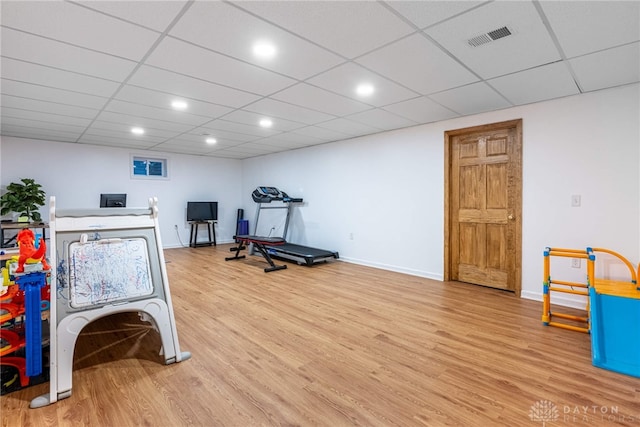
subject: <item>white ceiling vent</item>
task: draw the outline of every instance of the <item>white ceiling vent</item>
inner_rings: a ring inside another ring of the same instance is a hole
[[[506,26],[502,27],[474,37],[466,41],[471,47],[477,47],[494,41],[511,35],[514,33],[511,29]]]

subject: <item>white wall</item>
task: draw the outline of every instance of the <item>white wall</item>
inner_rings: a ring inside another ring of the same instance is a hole
[[[47,195],[47,203],[50,196],[55,196],[58,208],[99,208],[99,193],[127,193],[127,207],[147,207],[149,197],[158,196],[159,211],[162,239],[165,247],[175,247],[189,244],[189,229],[186,220],[186,201],[219,201],[217,237],[220,242],[230,242],[235,231],[236,210],[241,207],[241,162],[237,160],[221,159],[153,152],[134,152],[130,150],[86,145],[3,137],[0,155],[0,184],[4,186],[25,177],[33,178],[42,185]],[[131,154],[168,159],[169,180],[134,179],[130,177],[130,158]],[[48,218],[48,203],[41,211],[43,218]],[[206,231],[201,228],[199,241],[206,239]],[[178,225],[179,238],[173,225]]]
[[[168,247],[180,245],[172,226],[178,223],[183,243],[188,243],[189,234],[185,222],[186,201],[214,199],[220,201],[220,241],[230,241],[235,230],[236,208],[245,208],[245,215],[252,223],[256,208],[249,194],[259,185],[275,186],[306,201],[294,211],[290,227],[289,241],[337,251],[344,260],[436,279],[443,277],[444,193],[444,131],[519,118],[523,118],[523,231],[522,296],[540,300],[542,285],[542,252],[546,246],[579,248],[606,247],[619,252],[637,265],[640,255],[640,84],[488,113],[240,161],[168,154],[171,175],[168,181],[136,180],[129,177],[130,150],[2,137],[0,156],[0,186],[28,175],[42,184],[48,195],[55,195],[60,208],[97,207],[100,192],[127,192],[129,206],[145,206],[148,196],[159,196],[163,244]],[[262,215],[259,234],[281,233],[284,218],[274,211]],[[570,269],[568,260],[553,268],[560,274],[583,275],[580,270]],[[574,194],[581,195],[582,207],[572,209],[569,198]],[[568,298],[566,304],[578,303]]]
[[[305,197],[305,205],[296,210],[289,236],[290,241],[338,251],[345,260],[437,279],[443,278],[444,180],[444,131],[519,118],[523,118],[523,229],[522,296],[540,300],[542,287],[542,253],[546,246],[577,248],[606,247],[622,254],[635,264],[639,262],[640,218],[640,118],[639,91],[638,84],[452,120],[247,160],[243,164],[244,206],[252,206],[249,194],[258,185],[276,186],[294,196]],[[554,269],[555,273],[581,276],[582,272],[568,268],[569,260]],[[570,200],[572,194],[581,194],[582,207],[571,207]],[[260,221],[268,229],[278,221]],[[577,302],[569,297],[567,305]]]

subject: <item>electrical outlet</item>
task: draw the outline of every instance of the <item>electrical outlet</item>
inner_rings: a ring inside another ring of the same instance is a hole
[[[353,233],[349,233],[349,240],[354,240],[354,235]]]
[[[175,223],[174,227],[177,231],[178,229],[178,225],[176,224]]]
[[[574,207],[580,207],[581,205],[581,195],[572,195],[571,198],[571,206]]]
[[[579,258],[572,258],[571,261],[571,267],[574,268],[580,268],[581,266],[581,259]]]

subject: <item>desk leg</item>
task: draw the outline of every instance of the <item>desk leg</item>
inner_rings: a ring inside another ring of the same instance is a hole
[[[216,241],[214,224],[211,222],[193,222],[191,224],[190,245],[188,246],[193,247],[209,246],[213,245],[216,246]],[[198,243],[197,241],[199,225],[207,225],[208,237],[208,241]]]
[[[191,247],[195,247],[196,246],[197,230],[197,226],[195,223],[191,223],[190,238],[190,242],[189,246]]]

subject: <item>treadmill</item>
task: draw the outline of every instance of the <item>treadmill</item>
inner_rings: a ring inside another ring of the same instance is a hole
[[[270,256],[275,258],[293,261],[300,265],[312,266],[312,265],[330,260],[339,258],[338,252],[315,248],[287,242],[277,246],[265,246]],[[284,192],[274,187],[261,186],[256,188],[252,194],[252,198],[256,202],[257,206],[256,214],[254,224],[254,235],[256,232],[261,210],[266,209],[286,209],[286,218],[284,227],[283,238],[286,239],[291,211],[294,204],[303,202],[303,198],[291,198]],[[283,203],[276,205],[269,205],[274,201],[278,201]]]

